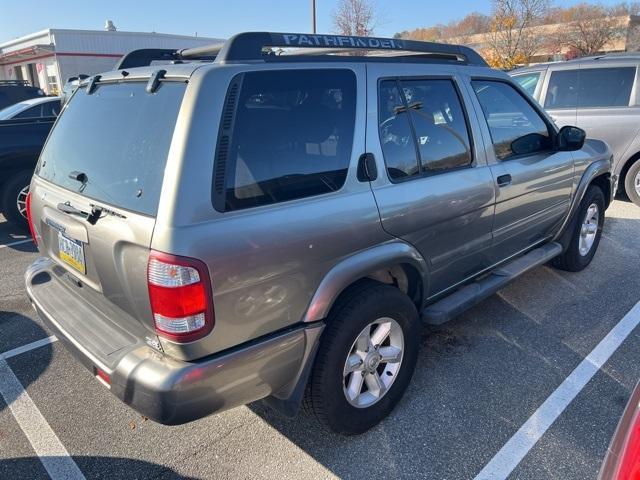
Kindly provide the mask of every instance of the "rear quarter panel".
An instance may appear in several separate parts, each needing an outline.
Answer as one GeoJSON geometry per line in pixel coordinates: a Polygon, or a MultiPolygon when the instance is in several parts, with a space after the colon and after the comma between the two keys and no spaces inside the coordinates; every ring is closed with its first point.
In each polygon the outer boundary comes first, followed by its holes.
{"type": "Polygon", "coordinates": [[[212,333],[203,339],[183,347],[164,340],[162,345],[168,353],[181,357],[195,358],[223,350],[287,327],[302,321],[310,301],[326,273],[344,257],[390,239],[381,227],[377,208],[368,182],[359,182],[356,177],[358,157],[365,151],[365,65],[349,66],[306,63],[300,66],[275,64],[239,67],[230,65],[198,70],[192,77],[178,121],[176,135],[170,151],[152,245],[152,249],[200,259],[208,265],[212,283],[215,323],[212,333]],[[211,196],[215,150],[219,123],[230,78],[242,71],[265,68],[274,69],[350,68],[356,73],[358,89],[354,140],[346,184],[337,192],[266,206],[221,213],[213,208],[211,196]]]}

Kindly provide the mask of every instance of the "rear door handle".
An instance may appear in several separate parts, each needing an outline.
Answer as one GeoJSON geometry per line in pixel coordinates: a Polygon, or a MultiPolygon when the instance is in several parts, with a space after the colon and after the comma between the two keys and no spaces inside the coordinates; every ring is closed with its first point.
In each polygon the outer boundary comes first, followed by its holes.
{"type": "Polygon", "coordinates": [[[505,174],[497,177],[497,180],[498,186],[503,187],[509,185],[512,181],[512,176],[509,174],[505,174]]]}

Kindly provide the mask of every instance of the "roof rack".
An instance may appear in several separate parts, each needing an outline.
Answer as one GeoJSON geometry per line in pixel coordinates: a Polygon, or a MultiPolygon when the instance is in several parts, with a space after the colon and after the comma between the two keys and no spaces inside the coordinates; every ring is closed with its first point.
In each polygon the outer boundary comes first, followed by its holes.
{"type": "Polygon", "coordinates": [[[29,82],[26,80],[0,80],[0,85],[3,86],[30,86],[29,82]]]}
{"type": "Polygon", "coordinates": [[[130,68],[149,65],[154,61],[214,61],[218,63],[279,60],[292,56],[323,55],[353,51],[378,51],[395,53],[406,52],[450,60],[470,65],[487,66],[483,58],[474,50],[466,46],[390,38],[294,33],[247,32],[235,35],[224,43],[185,49],[145,49],[132,51],[121,59],[115,69],[130,68]],[[274,52],[274,47],[280,49],[294,48],[299,50],[274,52]]]}
{"type": "Polygon", "coordinates": [[[582,60],[587,59],[599,60],[604,59],[623,59],[630,58],[634,59],[640,57],[640,52],[614,52],[610,53],[607,53],[594,56],[587,57],[583,57],[582,60]]]}

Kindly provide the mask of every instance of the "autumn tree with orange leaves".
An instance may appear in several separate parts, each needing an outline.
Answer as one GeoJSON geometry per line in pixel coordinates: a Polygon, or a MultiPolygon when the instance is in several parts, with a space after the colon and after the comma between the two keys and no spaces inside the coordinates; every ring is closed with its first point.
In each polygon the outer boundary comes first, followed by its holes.
{"type": "Polygon", "coordinates": [[[549,10],[549,0],[492,0],[492,19],[488,36],[489,51],[486,55],[487,62],[494,68],[509,69],[523,63],[528,63],[529,59],[540,49],[543,40],[534,34],[529,27],[539,24],[549,10]]]}

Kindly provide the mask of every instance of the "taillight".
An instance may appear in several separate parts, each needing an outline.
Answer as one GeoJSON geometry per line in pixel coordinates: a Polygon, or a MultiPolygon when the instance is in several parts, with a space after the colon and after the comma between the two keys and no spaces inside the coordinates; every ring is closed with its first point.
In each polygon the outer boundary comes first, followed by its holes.
{"type": "Polygon", "coordinates": [[[27,219],[30,233],[35,244],[37,246],[38,244],[35,227],[33,222],[31,208],[31,191],[27,195],[25,204],[26,210],[27,219]]]}
{"type": "Polygon", "coordinates": [[[188,342],[196,340],[208,334],[212,330],[214,323],[211,283],[206,265],[198,260],[152,251],[149,258],[148,269],[148,284],[151,307],[156,331],[159,335],[177,342],[188,342]]]}
{"type": "Polygon", "coordinates": [[[640,478],[640,408],[636,408],[633,419],[628,431],[618,458],[616,469],[613,478],[616,480],[636,480],[640,478]]]}

